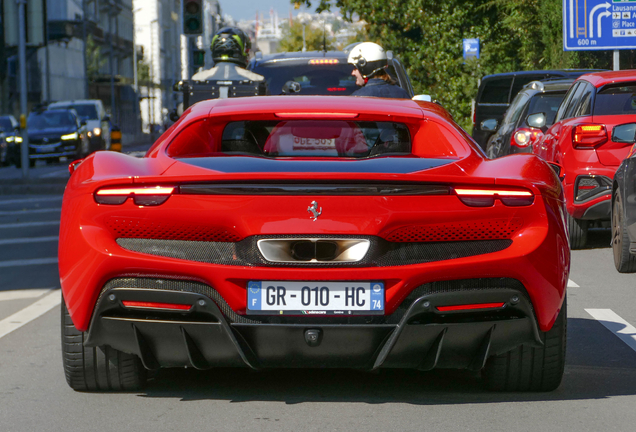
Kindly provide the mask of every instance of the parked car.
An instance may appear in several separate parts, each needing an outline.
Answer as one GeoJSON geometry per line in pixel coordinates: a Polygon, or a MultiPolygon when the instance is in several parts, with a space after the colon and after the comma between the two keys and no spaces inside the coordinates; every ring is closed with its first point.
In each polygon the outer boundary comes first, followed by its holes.
{"type": "Polygon", "coordinates": [[[486,153],[491,159],[517,153],[532,153],[532,143],[543,138],[543,133],[553,124],[557,111],[567,91],[574,80],[570,79],[560,79],[558,80],[534,81],[527,84],[517,95],[511,104],[497,131],[489,140],[486,149],[486,153]],[[537,116],[531,114],[542,114],[537,116]]]}
{"type": "MultiPolygon", "coordinates": [[[[300,91],[296,94],[305,95],[349,95],[359,88],[355,83],[355,79],[351,74],[353,66],[347,63],[348,50],[354,45],[351,45],[342,51],[327,51],[287,52],[265,55],[258,53],[248,64],[247,69],[264,76],[267,82],[269,94],[274,95],[281,95],[286,82],[293,81],[300,83],[300,91]]],[[[388,72],[396,81],[399,86],[406,90],[410,97],[414,96],[413,88],[404,68],[399,60],[389,50],[387,54],[389,66],[388,72]]]]}
{"type": "MultiPolygon", "coordinates": [[[[82,158],[90,153],[86,124],[82,122],[75,111],[71,109],[49,109],[35,111],[29,114],[27,121],[27,132],[29,140],[29,162],[31,166],[35,165],[36,160],[44,160],[48,162],[56,161],[63,157],[73,160],[82,158]]],[[[17,153],[16,166],[21,167],[20,151],[17,153]]]]}
{"type": "Polygon", "coordinates": [[[22,143],[22,139],[19,134],[19,124],[13,115],[0,116],[0,128],[2,131],[3,138],[0,137],[0,165],[5,166],[17,163],[16,162],[16,156],[19,155],[19,147],[22,143]]]}
{"type": "Polygon", "coordinates": [[[616,71],[595,73],[585,75],[576,80],[566,95],[557,113],[554,125],[549,128],[542,139],[533,145],[533,152],[546,160],[562,165],[563,184],[566,201],[570,243],[573,248],[580,248],[586,246],[588,227],[610,219],[612,187],[615,172],[630,150],[631,143],[616,142],[609,140],[614,126],[632,121],[636,112],[636,71],[616,71]]]}
{"type": "MultiPolygon", "coordinates": [[[[614,262],[618,271],[624,273],[636,272],[636,144],[634,144],[630,151],[617,170],[614,179],[612,189],[612,243],[614,262]]],[[[611,138],[612,142],[627,143],[636,143],[636,122],[613,127],[611,138]]]]}
{"type": "Polygon", "coordinates": [[[144,386],[147,370],[165,367],[320,368],[336,367],[357,369],[404,368],[410,369],[465,368],[481,372],[490,389],[512,391],[549,391],[559,386],[564,370],[566,330],[566,292],[570,254],[564,222],[562,188],[548,163],[533,155],[516,155],[489,161],[439,104],[408,100],[296,95],[206,100],[187,112],[140,158],[113,152],[95,152],[73,168],[63,199],[59,241],[59,272],[63,296],[62,348],[65,376],[70,387],[81,391],[130,390],[144,386]]]}
{"type": "Polygon", "coordinates": [[[490,136],[495,133],[511,103],[520,90],[529,82],[553,78],[569,78],[574,79],[586,73],[592,72],[596,70],[537,70],[533,71],[521,71],[496,74],[484,76],[480,82],[478,92],[474,102],[472,138],[485,150],[490,136]]]}
{"type": "Polygon", "coordinates": [[[62,108],[75,110],[81,120],[86,122],[88,137],[90,141],[90,151],[105,150],[110,150],[111,142],[111,129],[110,118],[106,113],[102,101],[97,99],[90,99],[88,100],[76,100],[55,102],[48,105],[48,109],[57,109],[62,108]]]}

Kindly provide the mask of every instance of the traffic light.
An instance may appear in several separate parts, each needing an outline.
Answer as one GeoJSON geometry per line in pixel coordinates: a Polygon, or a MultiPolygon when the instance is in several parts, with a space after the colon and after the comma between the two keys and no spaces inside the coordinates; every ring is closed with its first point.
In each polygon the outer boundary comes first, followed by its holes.
{"type": "Polygon", "coordinates": [[[199,35],[203,33],[203,9],[202,0],[185,0],[183,4],[183,30],[185,35],[199,35]]]}
{"type": "Polygon", "coordinates": [[[203,50],[194,50],[192,51],[193,59],[193,63],[194,67],[200,67],[204,66],[205,62],[205,51],[203,50]]]}

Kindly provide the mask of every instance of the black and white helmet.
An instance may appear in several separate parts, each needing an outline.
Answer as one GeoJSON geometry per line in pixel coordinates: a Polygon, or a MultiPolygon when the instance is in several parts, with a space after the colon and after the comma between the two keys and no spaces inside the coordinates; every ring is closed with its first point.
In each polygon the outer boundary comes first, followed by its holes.
{"type": "Polygon", "coordinates": [[[371,78],[376,74],[384,69],[387,65],[387,56],[385,50],[378,44],[371,42],[364,42],[354,46],[348,54],[348,63],[354,65],[365,79],[371,78]]]}

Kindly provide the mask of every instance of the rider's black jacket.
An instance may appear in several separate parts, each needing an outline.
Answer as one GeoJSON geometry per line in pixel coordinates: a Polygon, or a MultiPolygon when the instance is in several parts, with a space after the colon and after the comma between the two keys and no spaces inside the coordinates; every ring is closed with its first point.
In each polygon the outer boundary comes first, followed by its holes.
{"type": "Polygon", "coordinates": [[[390,84],[383,80],[378,78],[373,78],[368,80],[366,85],[352,93],[352,96],[369,96],[389,98],[399,98],[410,99],[410,98],[407,92],[399,86],[390,84]]]}

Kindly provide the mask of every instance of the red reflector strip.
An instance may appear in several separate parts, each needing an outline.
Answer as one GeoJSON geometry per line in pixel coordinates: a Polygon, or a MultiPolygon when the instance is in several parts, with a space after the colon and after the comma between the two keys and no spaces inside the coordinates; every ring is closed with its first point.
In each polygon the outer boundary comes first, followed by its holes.
{"type": "Polygon", "coordinates": [[[175,188],[173,187],[164,187],[156,186],[158,187],[142,188],[125,188],[103,189],[98,190],[96,194],[101,196],[118,195],[129,195],[133,194],[138,195],[168,195],[172,194],[175,188]]]}
{"type": "Polygon", "coordinates": [[[281,113],[275,113],[275,116],[279,118],[337,118],[352,119],[357,117],[360,115],[357,113],[348,113],[326,112],[283,112],[281,113]]]}
{"type": "Polygon", "coordinates": [[[499,303],[494,303],[472,304],[463,305],[443,306],[439,306],[435,308],[441,312],[454,311],[468,310],[483,309],[500,308],[505,305],[504,301],[499,303]]]}
{"type": "Polygon", "coordinates": [[[346,87],[332,87],[330,88],[326,89],[330,92],[346,91],[346,87]]]}
{"type": "Polygon", "coordinates": [[[456,188],[455,191],[457,195],[464,196],[496,196],[494,195],[503,196],[510,196],[529,197],[533,195],[530,191],[498,190],[467,189],[460,189],[456,188]]]}
{"type": "Polygon", "coordinates": [[[121,301],[125,307],[136,308],[151,309],[174,310],[189,310],[193,305],[180,304],[164,303],[154,302],[132,301],[121,301]]]}

